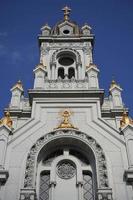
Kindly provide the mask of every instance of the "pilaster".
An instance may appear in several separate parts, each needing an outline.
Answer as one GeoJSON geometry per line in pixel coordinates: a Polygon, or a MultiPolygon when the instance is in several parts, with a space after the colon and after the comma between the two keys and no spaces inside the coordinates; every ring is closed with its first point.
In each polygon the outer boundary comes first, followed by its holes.
{"type": "Polygon", "coordinates": [[[40,63],[38,66],[37,64],[37,66],[33,71],[35,75],[34,84],[34,89],[43,89],[44,87],[44,82],[46,75],[46,66],[44,66],[44,65],[40,63]]]}

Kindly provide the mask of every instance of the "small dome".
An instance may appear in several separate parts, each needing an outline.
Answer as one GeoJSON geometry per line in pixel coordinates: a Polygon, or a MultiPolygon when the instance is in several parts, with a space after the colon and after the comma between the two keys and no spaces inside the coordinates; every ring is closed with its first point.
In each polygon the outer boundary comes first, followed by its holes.
{"type": "Polygon", "coordinates": [[[52,34],[55,35],[60,35],[62,33],[64,35],[75,35],[80,34],[80,29],[78,25],[74,22],[70,21],[66,21],[65,20],[58,22],[54,27],[52,30],[52,34]]]}
{"type": "Polygon", "coordinates": [[[65,6],[62,10],[64,11],[64,18],[63,20],[58,22],[53,28],[51,33],[54,35],[65,35],[63,36],[75,35],[80,34],[80,29],[78,25],[76,25],[78,24],[74,22],[69,19],[69,15],[71,10],[69,7],[65,6]]]}

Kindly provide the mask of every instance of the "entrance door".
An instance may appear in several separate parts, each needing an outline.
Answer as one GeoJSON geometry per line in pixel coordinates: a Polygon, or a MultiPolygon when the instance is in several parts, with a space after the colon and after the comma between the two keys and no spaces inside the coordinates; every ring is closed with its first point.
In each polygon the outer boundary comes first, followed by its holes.
{"type": "Polygon", "coordinates": [[[73,150],[67,150],[67,152],[66,149],[59,152],[51,153],[42,163],[41,170],[43,167],[43,171],[40,172],[40,183],[39,196],[39,200],[94,200],[94,190],[92,174],[91,167],[89,163],[83,155],[73,150]],[[53,187],[50,181],[51,181],[51,177],[54,178],[54,185],[53,187]],[[78,178],[79,179],[81,184],[79,186],[78,182],[78,178]],[[79,173],[81,177],[79,178],[79,173]],[[52,164],[55,163],[54,165],[52,164]]]}

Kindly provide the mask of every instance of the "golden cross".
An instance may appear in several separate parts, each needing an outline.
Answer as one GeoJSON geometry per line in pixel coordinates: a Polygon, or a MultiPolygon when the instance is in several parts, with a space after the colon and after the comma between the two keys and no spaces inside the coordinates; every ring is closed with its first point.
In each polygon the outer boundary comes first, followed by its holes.
{"type": "Polygon", "coordinates": [[[64,11],[64,19],[67,20],[69,19],[69,15],[71,10],[68,6],[66,6],[61,10],[64,11]]]}

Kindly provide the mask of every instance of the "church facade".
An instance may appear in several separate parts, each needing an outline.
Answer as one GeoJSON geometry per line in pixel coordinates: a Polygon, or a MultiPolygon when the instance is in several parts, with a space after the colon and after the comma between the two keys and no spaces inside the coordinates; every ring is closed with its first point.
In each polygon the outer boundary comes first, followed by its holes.
{"type": "Polygon", "coordinates": [[[86,24],[80,28],[77,23],[73,22],[69,17],[71,9],[66,6],[63,10],[64,14],[63,20],[59,22],[52,28],[47,24],[41,28],[41,33],[38,38],[40,51],[40,63],[34,68],[34,84],[33,89],[28,89],[28,98],[24,97],[24,90],[20,80],[12,87],[11,91],[12,95],[9,107],[5,109],[5,115],[0,121],[0,200],[105,200],[133,200],[133,121],[128,115],[128,109],[124,107],[121,94],[122,88],[113,80],[109,89],[109,96],[105,97],[104,90],[100,88],[98,78],[99,70],[98,66],[93,63],[94,36],[90,26],[86,24]]]}

